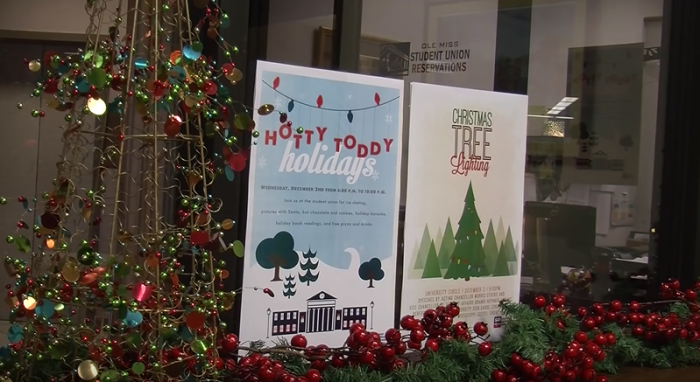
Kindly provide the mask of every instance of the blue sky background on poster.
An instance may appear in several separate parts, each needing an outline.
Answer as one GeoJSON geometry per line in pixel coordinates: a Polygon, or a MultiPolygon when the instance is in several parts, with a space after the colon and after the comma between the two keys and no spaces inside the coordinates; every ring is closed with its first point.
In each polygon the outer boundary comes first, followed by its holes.
{"type": "MultiPolygon", "coordinates": [[[[298,125],[313,133],[310,137],[303,133],[297,149],[293,138],[285,140],[280,136],[281,121],[276,117],[260,118],[258,128],[260,132],[256,147],[255,204],[259,209],[253,212],[254,227],[248,247],[251,251],[263,240],[283,231],[290,232],[295,239],[295,249],[305,251],[310,248],[317,253],[317,258],[333,268],[348,269],[352,259],[346,248],[356,248],[362,263],[376,257],[381,260],[394,256],[395,249],[391,240],[394,214],[399,151],[399,89],[269,72],[263,72],[262,81],[269,86],[261,86],[260,102],[273,104],[278,112],[286,112],[295,135],[298,125]],[[337,142],[341,146],[338,162],[348,156],[355,160],[358,155],[356,146],[352,151],[334,140],[352,135],[357,143],[380,148],[381,153],[365,157],[363,169],[368,170],[367,161],[374,160],[370,171],[364,171],[356,177],[298,172],[279,171],[281,166],[289,165],[289,154],[297,155],[306,154],[311,158],[319,158],[323,154],[325,162],[334,156],[337,142]],[[327,189],[377,190],[384,194],[348,193],[336,193],[337,199],[350,203],[347,211],[356,211],[359,203],[365,203],[361,211],[384,213],[384,216],[366,216],[360,219],[355,215],[288,215],[262,214],[262,209],[268,210],[317,208],[319,205],[305,203],[294,206],[293,200],[305,199],[332,200],[332,193],[324,192],[262,190],[261,186],[315,187],[327,189]],[[317,221],[333,221],[340,224],[360,221],[372,224],[363,226],[321,226],[312,228],[304,223],[317,221]],[[303,225],[283,226],[276,223],[283,220],[295,220],[303,225]],[[316,107],[319,95],[323,98],[322,108],[316,107]],[[294,107],[288,112],[289,100],[294,100],[294,107]],[[279,78],[279,85],[274,89],[275,78],[279,78]],[[381,102],[376,102],[375,94],[379,96],[381,102]],[[276,138],[276,145],[264,144],[270,143],[276,138]],[[348,119],[348,111],[353,114],[348,119]]],[[[329,206],[325,209],[342,211],[342,206],[329,206]]]]}

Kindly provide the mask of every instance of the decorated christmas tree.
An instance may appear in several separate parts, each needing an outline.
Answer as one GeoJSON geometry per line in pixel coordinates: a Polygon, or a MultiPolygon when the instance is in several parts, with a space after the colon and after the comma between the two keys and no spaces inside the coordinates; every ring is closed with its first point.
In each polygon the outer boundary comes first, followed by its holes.
{"type": "MultiPolygon", "coordinates": [[[[217,32],[229,24],[228,16],[213,2],[180,0],[135,1],[134,9],[127,9],[127,2],[112,0],[87,0],[86,9],[90,17],[85,48],[73,55],[54,54],[25,60],[29,70],[37,73],[37,86],[33,94],[45,100],[35,110],[27,110],[27,118],[41,118],[50,113],[63,114],[63,125],[49,127],[63,130],[62,150],[52,188],[16,198],[22,212],[16,230],[5,238],[18,255],[5,258],[5,270],[16,280],[8,286],[7,299],[10,309],[9,349],[1,353],[0,371],[12,381],[116,381],[217,380],[227,372],[221,365],[233,361],[238,338],[227,331],[219,316],[233,306],[235,291],[224,291],[222,282],[228,275],[224,255],[229,248],[242,257],[242,243],[224,240],[224,231],[233,228],[232,219],[214,220],[223,202],[210,194],[214,177],[244,169],[248,150],[239,144],[253,127],[250,109],[234,104],[227,94],[227,88],[243,77],[231,59],[237,48],[226,43],[217,32]],[[223,52],[224,60],[217,64],[203,53],[206,44],[223,52]],[[205,141],[221,138],[224,149],[219,153],[207,152],[205,141]],[[112,22],[108,35],[100,29],[112,22]],[[126,33],[122,24],[134,25],[126,33]]],[[[270,114],[270,105],[261,107],[259,114],[270,114]]],[[[3,214],[15,211],[6,206],[3,214]]]]}
{"type": "Polygon", "coordinates": [[[472,277],[487,276],[489,272],[486,267],[484,250],[482,244],[482,240],[484,236],[481,229],[481,221],[476,210],[474,193],[471,183],[470,184],[464,201],[465,205],[460,219],[458,222],[458,228],[455,234],[456,245],[451,257],[451,262],[444,276],[445,279],[468,279],[472,277]]]}

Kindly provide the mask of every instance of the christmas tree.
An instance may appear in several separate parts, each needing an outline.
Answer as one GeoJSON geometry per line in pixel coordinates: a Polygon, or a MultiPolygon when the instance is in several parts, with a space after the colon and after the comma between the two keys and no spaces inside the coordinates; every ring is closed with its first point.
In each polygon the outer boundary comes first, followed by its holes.
{"type": "Polygon", "coordinates": [[[314,264],[313,260],[316,256],[316,252],[311,252],[310,249],[302,255],[305,261],[300,263],[300,267],[305,274],[299,274],[299,282],[306,283],[308,287],[312,282],[316,282],[318,280],[320,272],[313,273],[318,267],[319,262],[317,260],[314,264]]]}
{"type": "Polygon", "coordinates": [[[422,274],[422,279],[435,278],[441,278],[442,275],[434,243],[435,242],[431,242],[426,261],[425,267],[422,274]]]}
{"type": "Polygon", "coordinates": [[[487,276],[489,272],[486,267],[484,250],[482,246],[482,240],[484,236],[481,229],[481,221],[476,210],[474,193],[471,183],[470,184],[464,202],[465,204],[462,215],[458,223],[458,228],[455,234],[456,245],[451,257],[451,263],[446,272],[444,278],[447,279],[468,279],[473,276],[487,276]]]}
{"type": "MultiPolygon", "coordinates": [[[[87,0],[86,9],[90,18],[85,49],[73,55],[54,55],[27,60],[28,69],[38,74],[34,95],[42,95],[44,108],[31,109],[27,117],[41,118],[49,113],[63,113],[63,135],[63,148],[53,185],[40,196],[22,196],[17,199],[23,212],[17,229],[5,239],[19,254],[5,259],[5,270],[17,280],[7,288],[10,310],[10,348],[1,355],[0,372],[13,381],[112,381],[219,380],[227,371],[220,366],[234,360],[238,339],[227,331],[219,316],[233,305],[235,292],[221,289],[228,274],[222,253],[231,247],[236,255],[243,256],[242,243],[224,242],[224,231],[234,227],[231,219],[216,219],[222,203],[211,195],[213,179],[221,173],[229,178],[246,166],[247,148],[239,144],[253,127],[250,109],[233,104],[226,90],[243,76],[230,59],[237,49],[224,41],[217,32],[229,24],[228,16],[213,2],[180,0],[135,1],[133,10],[120,1],[113,15],[115,0],[87,0]],[[222,140],[222,152],[208,152],[205,140],[222,140]],[[223,52],[224,59],[219,66],[204,51],[223,52]],[[98,29],[113,21],[109,35],[98,29]],[[122,23],[134,25],[124,34],[122,23]]],[[[263,104],[258,113],[269,114],[273,108],[263,104]]]]}
{"type": "Polygon", "coordinates": [[[425,267],[425,263],[427,258],[427,256],[431,241],[432,241],[429,230],[426,224],[420,243],[416,256],[414,260],[414,270],[421,270],[425,267]]]}

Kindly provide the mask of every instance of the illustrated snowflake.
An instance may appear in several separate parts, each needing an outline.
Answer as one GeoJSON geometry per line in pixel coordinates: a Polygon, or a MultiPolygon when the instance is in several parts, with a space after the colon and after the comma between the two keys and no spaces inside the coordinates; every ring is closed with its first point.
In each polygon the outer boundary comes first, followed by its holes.
{"type": "Polygon", "coordinates": [[[282,105],[282,100],[279,96],[275,98],[275,102],[274,103],[275,109],[280,109],[282,105]]]}
{"type": "Polygon", "coordinates": [[[258,167],[263,168],[267,167],[266,166],[266,158],[264,157],[260,157],[258,160],[258,167]]]}
{"type": "Polygon", "coordinates": [[[392,123],[393,121],[393,115],[389,114],[388,113],[385,117],[385,122],[388,123],[392,123]]]}
{"type": "Polygon", "coordinates": [[[373,181],[374,180],[375,181],[379,179],[379,173],[378,171],[374,171],[374,172],[371,177],[373,181]]]}

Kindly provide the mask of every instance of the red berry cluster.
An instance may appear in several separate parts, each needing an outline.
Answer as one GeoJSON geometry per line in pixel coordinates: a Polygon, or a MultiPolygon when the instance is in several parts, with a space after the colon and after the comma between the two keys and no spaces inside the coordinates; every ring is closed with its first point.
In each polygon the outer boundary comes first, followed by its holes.
{"type": "MultiPolygon", "coordinates": [[[[400,322],[401,328],[410,331],[406,344],[411,349],[422,350],[424,353],[428,351],[438,351],[441,342],[453,339],[465,341],[472,341],[472,335],[467,324],[461,321],[453,322],[454,318],[459,315],[460,310],[456,303],[453,302],[446,306],[440,306],[435,309],[429,309],[424,312],[423,316],[420,320],[412,316],[408,315],[403,317],[400,322]]],[[[477,322],[473,328],[473,334],[482,340],[485,340],[488,333],[488,325],[482,322],[477,322]]],[[[486,356],[492,352],[492,345],[488,342],[481,342],[478,349],[481,356],[486,356]]]]}
{"type": "Polygon", "coordinates": [[[353,324],[348,331],[348,336],[344,347],[333,349],[325,345],[309,346],[305,336],[299,333],[293,337],[288,348],[258,349],[248,349],[239,346],[238,338],[233,334],[229,334],[219,341],[218,346],[221,355],[231,359],[219,360],[217,366],[225,367],[231,376],[240,380],[250,382],[317,382],[321,380],[323,371],[328,367],[340,368],[350,366],[362,366],[371,370],[388,371],[406,367],[409,353],[416,354],[419,359],[431,352],[438,351],[441,343],[448,340],[470,341],[474,338],[482,341],[478,347],[479,354],[486,356],[492,352],[492,344],[485,341],[488,333],[488,327],[484,322],[475,323],[471,333],[466,322],[452,322],[461,311],[455,302],[448,305],[426,310],[420,319],[413,316],[404,316],[401,320],[401,328],[409,333],[404,333],[399,329],[389,328],[382,337],[379,332],[369,331],[359,323],[353,324]],[[294,375],[284,368],[284,364],[266,355],[274,353],[296,354],[303,357],[309,361],[309,368],[305,375],[294,375]],[[251,354],[238,358],[233,354],[238,350],[250,350],[251,354]]]}

